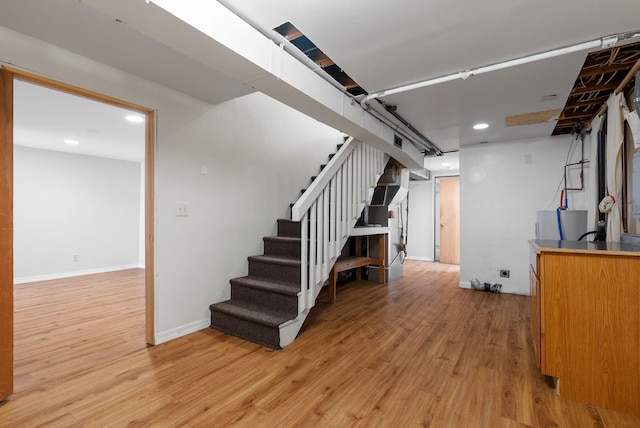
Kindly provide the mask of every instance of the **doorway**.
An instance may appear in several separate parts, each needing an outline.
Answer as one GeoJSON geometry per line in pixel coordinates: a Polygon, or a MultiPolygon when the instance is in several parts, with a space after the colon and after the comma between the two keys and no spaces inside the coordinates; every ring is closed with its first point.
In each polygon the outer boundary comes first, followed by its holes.
{"type": "Polygon", "coordinates": [[[460,265],[460,217],[459,176],[453,177],[436,177],[435,182],[435,197],[436,201],[435,206],[435,259],[442,263],[460,265]]]}
{"type": "Polygon", "coordinates": [[[145,117],[145,206],[145,336],[147,343],[154,344],[154,275],[153,250],[154,232],[153,201],[155,129],[155,113],[152,109],[63,83],[24,71],[4,66],[0,68],[0,172],[0,247],[0,401],[13,393],[13,290],[14,284],[13,257],[13,125],[14,81],[19,80],[136,112],[145,117]]]}

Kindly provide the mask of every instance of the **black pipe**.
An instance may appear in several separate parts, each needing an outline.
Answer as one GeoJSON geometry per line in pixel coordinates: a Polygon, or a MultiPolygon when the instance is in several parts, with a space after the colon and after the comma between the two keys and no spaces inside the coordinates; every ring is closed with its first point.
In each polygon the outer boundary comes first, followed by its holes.
{"type": "Polygon", "coordinates": [[[378,100],[384,106],[385,110],[391,114],[413,133],[426,142],[430,149],[429,151],[425,151],[424,155],[431,155],[442,156],[443,154],[440,148],[431,141],[419,131],[412,126],[412,125],[396,112],[398,106],[390,105],[386,104],[378,100]]]}
{"type": "MultiPolygon", "coordinates": [[[[606,171],[606,154],[605,135],[604,131],[599,130],[597,136],[597,153],[598,185],[598,194],[599,198],[598,201],[602,201],[606,195],[606,187],[605,183],[606,171]]],[[[604,221],[606,220],[606,213],[599,213],[598,219],[604,221]]]]}
{"type": "Polygon", "coordinates": [[[579,242],[587,236],[592,234],[596,234],[599,232],[597,231],[590,231],[581,235],[578,239],[579,242]]]}

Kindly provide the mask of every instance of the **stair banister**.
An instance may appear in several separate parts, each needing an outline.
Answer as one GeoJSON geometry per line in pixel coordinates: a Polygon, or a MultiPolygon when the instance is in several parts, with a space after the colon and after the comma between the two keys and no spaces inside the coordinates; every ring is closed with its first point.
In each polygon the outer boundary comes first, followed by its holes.
{"type": "Polygon", "coordinates": [[[315,300],[322,286],[327,279],[335,261],[341,251],[375,186],[378,179],[383,172],[388,156],[383,152],[350,137],[316,178],[292,208],[292,221],[301,221],[301,292],[299,298],[299,313],[305,313],[315,305],[315,300]]]}
{"type": "Polygon", "coordinates": [[[296,337],[329,275],[366,203],[371,198],[378,179],[383,173],[388,157],[384,152],[350,138],[340,148],[292,208],[292,220],[278,219],[278,236],[264,238],[264,254],[248,258],[248,276],[231,279],[231,299],[211,304],[211,326],[219,331],[239,337],[273,349],[279,349],[291,343],[296,337]]]}
{"type": "Polygon", "coordinates": [[[345,160],[349,159],[350,154],[362,143],[350,137],[332,159],[305,191],[292,208],[292,221],[301,221],[303,216],[311,207],[321,193],[327,186],[336,173],[340,170],[345,160]]]}

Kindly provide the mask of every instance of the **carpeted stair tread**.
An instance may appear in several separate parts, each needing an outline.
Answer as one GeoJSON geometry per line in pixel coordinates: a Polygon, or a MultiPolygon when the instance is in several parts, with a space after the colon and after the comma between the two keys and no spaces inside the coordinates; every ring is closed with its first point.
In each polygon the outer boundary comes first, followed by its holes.
{"type": "Polygon", "coordinates": [[[301,238],[297,237],[279,236],[271,236],[267,237],[264,237],[263,240],[267,240],[276,241],[287,243],[301,242],[301,238]]]}
{"type": "Polygon", "coordinates": [[[285,258],[290,259],[301,259],[301,239],[296,237],[288,237],[276,236],[274,237],[263,237],[264,250],[263,254],[268,256],[285,258]]]}
{"type": "Polygon", "coordinates": [[[253,322],[257,324],[261,324],[269,327],[276,328],[285,322],[291,320],[292,316],[289,314],[241,301],[228,300],[226,301],[210,305],[210,310],[215,311],[253,322]]]}
{"type": "Polygon", "coordinates": [[[301,267],[301,260],[297,259],[281,257],[265,255],[258,255],[256,256],[249,256],[248,259],[250,261],[255,261],[261,263],[266,263],[276,265],[280,265],[292,267],[301,267]]]}
{"type": "Polygon", "coordinates": [[[278,232],[278,236],[285,237],[300,237],[300,222],[296,222],[289,219],[278,219],[277,222],[278,226],[277,228],[278,232]]]}
{"type": "Polygon", "coordinates": [[[300,291],[300,284],[296,284],[288,282],[273,280],[255,276],[246,276],[242,277],[236,278],[230,280],[231,284],[238,284],[279,294],[291,296],[296,296],[300,291]]]}

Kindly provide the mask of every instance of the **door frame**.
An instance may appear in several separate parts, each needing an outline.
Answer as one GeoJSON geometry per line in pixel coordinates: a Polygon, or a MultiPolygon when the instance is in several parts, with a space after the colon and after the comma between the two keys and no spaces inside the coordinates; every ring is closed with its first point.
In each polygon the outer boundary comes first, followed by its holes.
{"type": "Polygon", "coordinates": [[[0,401],[13,393],[13,273],[13,81],[19,80],[137,112],[144,115],[146,119],[145,126],[145,337],[148,344],[155,344],[154,265],[154,182],[156,115],[153,109],[58,81],[19,69],[2,65],[0,69],[0,245],[0,336],[4,338],[0,345],[0,401]]]}

